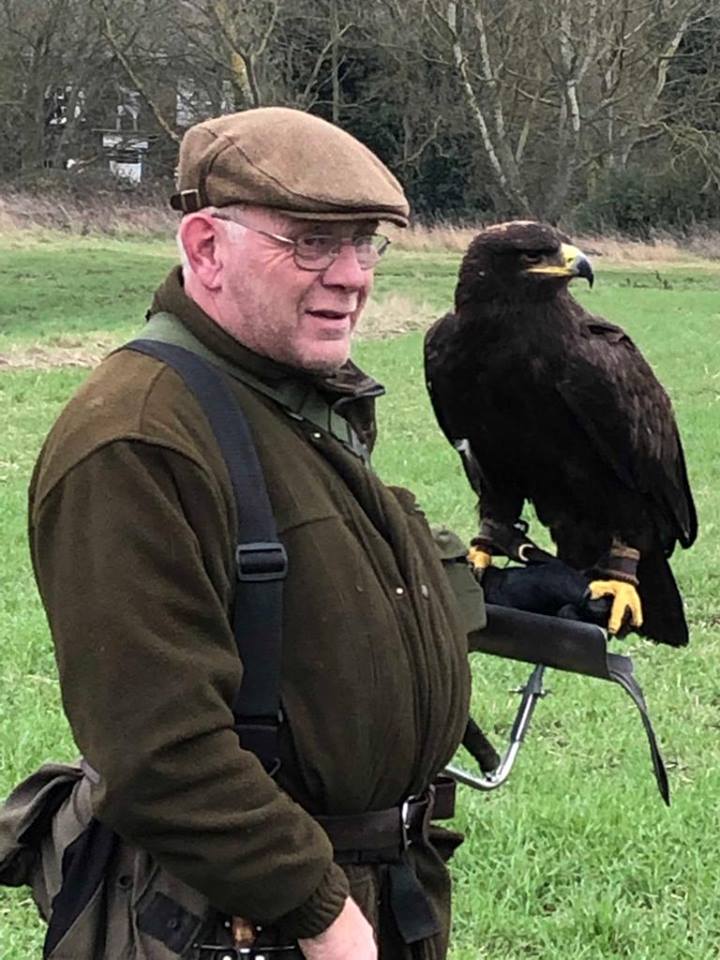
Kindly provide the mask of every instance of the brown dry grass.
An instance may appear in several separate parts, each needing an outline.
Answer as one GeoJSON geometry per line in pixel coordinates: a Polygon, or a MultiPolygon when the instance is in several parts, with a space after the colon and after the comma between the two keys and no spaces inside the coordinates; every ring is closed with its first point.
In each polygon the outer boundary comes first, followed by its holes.
{"type": "Polygon", "coordinates": [[[482,225],[472,226],[460,226],[439,223],[432,226],[426,226],[419,224],[414,224],[406,229],[397,228],[390,226],[382,230],[391,238],[394,249],[417,252],[436,252],[441,251],[463,253],[477,232],[482,229],[482,225]]]}
{"type": "Polygon", "coordinates": [[[575,238],[578,244],[586,253],[606,258],[611,262],[626,264],[648,264],[671,263],[696,264],[700,260],[720,260],[720,234],[712,232],[699,232],[682,239],[660,234],[650,242],[636,241],[621,237],[605,236],[591,236],[575,238]]]}
{"type": "Polygon", "coordinates": [[[102,332],[94,332],[81,336],[67,336],[52,338],[46,341],[13,345],[0,352],[0,372],[25,369],[41,370],[62,367],[92,367],[98,364],[111,350],[120,345],[122,340],[102,332]]]}
{"type": "Polygon", "coordinates": [[[87,200],[69,196],[8,191],[0,197],[0,233],[60,231],[66,234],[77,235],[172,237],[179,221],[178,215],[162,203],[134,203],[131,197],[113,197],[111,202],[106,196],[87,200]]]}
{"type": "Polygon", "coordinates": [[[369,301],[360,321],[357,335],[359,339],[385,339],[414,330],[425,329],[438,315],[426,302],[418,302],[406,296],[390,293],[383,298],[369,301]]]}
{"type": "MultiPolygon", "coordinates": [[[[574,235],[574,242],[587,254],[623,264],[686,263],[695,263],[700,259],[720,259],[720,233],[697,229],[695,234],[688,237],[678,238],[659,232],[649,241],[639,241],[620,236],[574,235]]],[[[435,252],[442,251],[463,253],[477,232],[490,222],[469,226],[457,226],[450,224],[438,224],[430,227],[415,225],[406,230],[391,228],[387,231],[393,242],[394,249],[412,252],[435,252]]]]}
{"type": "MultiPolygon", "coordinates": [[[[106,355],[123,342],[123,338],[113,336],[101,331],[95,331],[82,336],[60,336],[41,341],[9,346],[0,352],[0,372],[28,369],[44,370],[62,367],[73,367],[88,368],[96,366],[106,355]]],[[[358,339],[386,339],[413,330],[426,328],[435,317],[428,304],[419,304],[404,296],[391,294],[380,300],[370,301],[363,315],[358,334],[358,339]]]]}
{"type": "MultiPolygon", "coordinates": [[[[172,238],[178,225],[178,215],[168,208],[163,197],[140,202],[131,195],[104,193],[92,198],[9,190],[0,197],[0,236],[10,243],[12,234],[35,235],[58,231],[66,234],[123,237],[172,238]]],[[[628,264],[687,263],[705,259],[720,260],[720,233],[698,228],[691,236],[679,238],[658,231],[647,243],[620,236],[575,235],[574,240],[585,252],[612,262],[628,264]]],[[[440,222],[432,226],[414,225],[406,230],[388,227],[387,231],[396,250],[421,253],[463,253],[476,233],[490,222],[461,226],[440,222]]]]}

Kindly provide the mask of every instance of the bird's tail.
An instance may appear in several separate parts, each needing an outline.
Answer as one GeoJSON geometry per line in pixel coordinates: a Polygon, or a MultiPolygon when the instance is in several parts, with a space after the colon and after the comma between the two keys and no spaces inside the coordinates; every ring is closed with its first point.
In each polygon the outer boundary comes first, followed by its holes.
{"type": "Polygon", "coordinates": [[[652,640],[674,646],[683,646],[688,643],[689,635],[682,600],[674,576],[667,560],[661,552],[643,553],[640,559],[637,572],[639,583],[639,592],[643,607],[644,621],[640,632],[652,640]]]}

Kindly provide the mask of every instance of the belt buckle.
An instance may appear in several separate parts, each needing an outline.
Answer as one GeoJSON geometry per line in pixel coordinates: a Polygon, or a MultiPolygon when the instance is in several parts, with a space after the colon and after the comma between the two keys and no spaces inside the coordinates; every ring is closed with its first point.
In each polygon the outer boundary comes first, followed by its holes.
{"type": "Polygon", "coordinates": [[[404,852],[412,845],[413,841],[410,836],[409,832],[412,826],[410,819],[410,811],[411,805],[420,802],[427,797],[425,793],[417,795],[409,795],[403,802],[400,809],[401,831],[401,848],[404,852]]]}
{"type": "Polygon", "coordinates": [[[402,803],[400,808],[401,830],[401,847],[404,853],[414,842],[408,833],[413,825],[410,819],[410,811],[411,805],[421,803],[424,805],[424,809],[423,818],[425,816],[428,809],[432,807],[434,799],[435,788],[432,784],[420,794],[415,795],[411,795],[402,803]]]}
{"type": "Polygon", "coordinates": [[[410,822],[409,820],[410,806],[418,797],[412,795],[402,802],[400,810],[401,834],[401,848],[404,853],[409,848],[412,842],[409,836],[410,822]]]}
{"type": "Polygon", "coordinates": [[[195,944],[194,949],[198,951],[199,960],[242,960],[246,958],[250,960],[283,960],[284,957],[288,960],[301,956],[299,949],[295,944],[285,944],[281,945],[240,947],[234,946],[225,946],[218,944],[207,943],[203,944],[195,944]]]}

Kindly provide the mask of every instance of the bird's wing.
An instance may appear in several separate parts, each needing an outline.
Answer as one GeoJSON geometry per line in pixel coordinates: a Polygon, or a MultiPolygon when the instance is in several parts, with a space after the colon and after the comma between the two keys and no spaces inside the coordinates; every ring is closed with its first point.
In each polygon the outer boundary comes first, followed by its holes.
{"type": "Polygon", "coordinates": [[[455,364],[457,358],[458,342],[456,335],[457,317],[452,313],[448,313],[433,324],[427,332],[424,344],[424,353],[426,384],[432,407],[439,426],[446,438],[459,454],[470,485],[479,496],[485,484],[479,465],[465,434],[464,425],[460,424],[457,413],[453,388],[455,364]]]}
{"type": "Polygon", "coordinates": [[[525,497],[508,483],[508,478],[494,475],[492,464],[486,450],[473,449],[470,438],[475,442],[482,425],[482,417],[478,410],[475,394],[476,386],[472,378],[468,379],[466,365],[467,351],[460,329],[460,320],[454,313],[448,313],[434,324],[426,334],[424,346],[426,385],[437,421],[446,438],[458,452],[469,484],[481,500],[483,512],[511,522],[519,518],[525,497]],[[463,393],[462,384],[467,388],[463,393]],[[468,390],[473,391],[468,398],[468,390]]]}
{"type": "Polygon", "coordinates": [[[438,424],[448,441],[452,444],[457,440],[462,439],[461,435],[454,435],[453,426],[446,412],[447,404],[444,400],[447,376],[446,371],[454,338],[451,327],[455,326],[456,318],[454,314],[448,313],[437,321],[428,329],[424,341],[424,358],[426,385],[430,399],[438,424]]]}
{"type": "Polygon", "coordinates": [[[685,547],[693,543],[697,530],[697,521],[680,439],[669,398],[634,343],[622,329],[601,319],[589,316],[582,324],[582,335],[576,342],[576,348],[567,359],[566,375],[556,384],[558,391],[597,450],[625,485],[646,495],[656,502],[660,511],[671,523],[674,535],[685,547]]]}

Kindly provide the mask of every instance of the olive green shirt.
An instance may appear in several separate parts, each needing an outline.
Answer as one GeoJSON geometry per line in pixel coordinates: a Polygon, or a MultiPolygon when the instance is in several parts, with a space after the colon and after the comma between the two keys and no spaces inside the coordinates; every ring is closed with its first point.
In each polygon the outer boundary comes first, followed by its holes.
{"type": "MultiPolygon", "coordinates": [[[[310,813],[346,814],[386,808],[423,789],[450,759],[465,729],[469,694],[466,633],[424,517],[409,492],[385,487],[361,457],[337,437],[236,378],[230,382],[251,426],[289,568],[284,589],[281,770],[273,781],[253,755],[238,748],[231,707],[242,673],[231,628],[237,519],[233,491],[217,444],[202,411],[175,371],[151,357],[120,350],[103,361],[64,409],[44,444],[30,488],[30,541],[35,573],[55,643],[64,705],[78,745],[100,778],[93,790],[94,814],[123,837],[151,853],[165,868],[206,895],[216,908],[260,922],[280,922],[291,937],[316,935],[336,917],[348,892],[347,878],[333,861],[330,842],[310,813]]],[[[352,424],[369,448],[374,437],[373,404],[378,385],[350,365],[333,378],[312,377],[253,354],[215,325],[183,292],[178,272],[173,272],[156,296],[153,309],[171,312],[223,362],[277,387],[314,391],[352,424]]]]}

